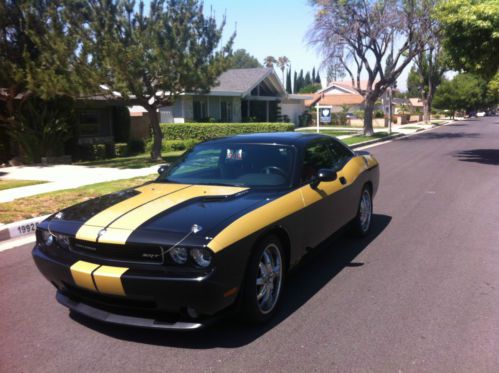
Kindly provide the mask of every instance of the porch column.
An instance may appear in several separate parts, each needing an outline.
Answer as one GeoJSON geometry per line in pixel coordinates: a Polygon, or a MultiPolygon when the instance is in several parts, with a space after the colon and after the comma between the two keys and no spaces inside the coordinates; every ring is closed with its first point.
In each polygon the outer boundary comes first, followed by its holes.
{"type": "Polygon", "coordinates": [[[269,101],[265,101],[266,103],[266,122],[269,122],[269,101]]]}

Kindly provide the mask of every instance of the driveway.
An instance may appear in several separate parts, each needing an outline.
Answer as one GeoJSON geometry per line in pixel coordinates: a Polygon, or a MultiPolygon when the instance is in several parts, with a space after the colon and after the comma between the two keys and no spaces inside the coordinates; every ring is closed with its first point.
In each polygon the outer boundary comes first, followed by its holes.
{"type": "Polygon", "coordinates": [[[340,237],[330,240],[314,251],[290,277],[283,295],[283,303],[274,321],[267,326],[249,326],[228,319],[200,333],[172,333],[108,326],[77,316],[69,316],[67,310],[56,303],[52,286],[38,273],[31,259],[29,246],[0,253],[0,372],[102,371],[113,372],[313,372],[498,372],[499,365],[499,118],[484,118],[479,120],[465,121],[370,149],[381,162],[381,186],[375,202],[374,228],[370,236],[362,240],[340,237]]]}

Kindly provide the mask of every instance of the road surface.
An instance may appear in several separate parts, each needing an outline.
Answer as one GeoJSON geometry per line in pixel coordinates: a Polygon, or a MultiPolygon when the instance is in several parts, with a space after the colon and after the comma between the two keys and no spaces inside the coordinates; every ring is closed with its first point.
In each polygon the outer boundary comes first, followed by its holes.
{"type": "Polygon", "coordinates": [[[499,372],[499,116],[461,122],[369,149],[381,162],[381,186],[375,202],[375,225],[371,236],[360,241],[344,237],[332,240],[310,255],[290,277],[279,313],[270,325],[259,327],[243,325],[234,320],[226,320],[205,331],[193,333],[173,333],[108,326],[70,314],[54,300],[54,290],[37,271],[30,257],[30,246],[0,253],[0,372],[52,372],[75,371],[138,372],[234,372],[313,372],[499,372]]]}

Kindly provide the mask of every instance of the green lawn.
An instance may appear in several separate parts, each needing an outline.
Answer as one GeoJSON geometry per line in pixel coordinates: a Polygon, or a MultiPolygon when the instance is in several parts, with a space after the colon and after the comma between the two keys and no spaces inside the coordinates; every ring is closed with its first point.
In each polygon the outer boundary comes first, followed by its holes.
{"type": "Polygon", "coordinates": [[[40,184],[45,183],[48,181],[32,180],[17,180],[13,179],[11,180],[7,180],[3,179],[5,180],[0,180],[0,191],[3,190],[21,187],[26,186],[40,184]]]}
{"type": "Polygon", "coordinates": [[[174,152],[164,153],[162,161],[155,161],[151,160],[149,154],[142,154],[134,156],[128,157],[120,157],[108,159],[93,161],[86,161],[74,163],[78,165],[83,165],[93,167],[107,167],[125,169],[134,169],[147,167],[158,164],[171,163],[184,153],[184,151],[176,151],[174,152]]]}
{"type": "MultiPolygon", "coordinates": [[[[388,132],[377,132],[370,136],[366,136],[362,135],[350,137],[342,140],[342,141],[348,145],[351,145],[376,139],[378,139],[390,136],[388,132]]],[[[395,135],[397,133],[392,132],[392,135],[395,135]]]]}
{"type": "Polygon", "coordinates": [[[158,174],[153,174],[148,176],[125,179],[88,185],[73,189],[63,190],[20,199],[10,202],[0,204],[0,223],[7,223],[48,214],[53,213],[71,205],[88,200],[95,197],[128,188],[136,186],[155,179],[158,174]]]}
{"type": "MultiPolygon", "coordinates": [[[[336,137],[339,136],[356,134],[360,132],[360,128],[359,130],[329,130],[325,129],[327,130],[320,130],[320,134],[323,134],[336,137]]],[[[316,129],[306,129],[308,130],[298,131],[296,132],[316,133],[316,129]]]]}

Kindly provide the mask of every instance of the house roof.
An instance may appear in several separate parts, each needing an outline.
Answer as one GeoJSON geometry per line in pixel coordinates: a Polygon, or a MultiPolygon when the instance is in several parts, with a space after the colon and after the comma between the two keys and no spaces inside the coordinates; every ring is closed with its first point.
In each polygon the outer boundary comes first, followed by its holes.
{"type": "Polygon", "coordinates": [[[247,68],[243,69],[230,69],[221,74],[218,80],[218,84],[209,90],[211,95],[230,94],[240,96],[244,96],[249,95],[254,88],[263,81],[268,78],[269,83],[279,92],[284,95],[285,91],[273,68],[247,68]]]}
{"type": "Polygon", "coordinates": [[[324,95],[316,94],[312,100],[305,100],[305,106],[322,105],[338,106],[347,105],[355,105],[361,104],[365,101],[362,95],[356,94],[346,94],[324,95]]]}
{"type": "Polygon", "coordinates": [[[409,100],[410,104],[414,107],[423,107],[423,103],[420,98],[409,98],[409,100]]]}

